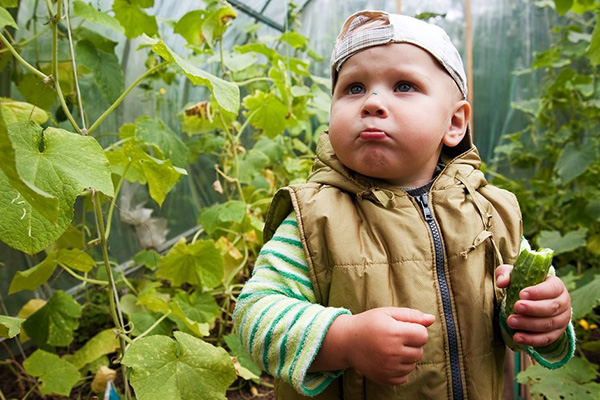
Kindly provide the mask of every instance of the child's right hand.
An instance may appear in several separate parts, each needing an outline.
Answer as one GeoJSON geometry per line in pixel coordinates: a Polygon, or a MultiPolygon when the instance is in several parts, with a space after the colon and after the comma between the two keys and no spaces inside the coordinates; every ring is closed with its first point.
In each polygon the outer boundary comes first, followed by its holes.
{"type": "Polygon", "coordinates": [[[347,360],[350,365],[369,379],[382,384],[393,385],[400,385],[406,383],[408,374],[413,371],[417,362],[423,357],[423,346],[428,342],[428,333],[427,329],[435,320],[434,316],[414,309],[391,307],[373,309],[345,318],[347,360]]]}

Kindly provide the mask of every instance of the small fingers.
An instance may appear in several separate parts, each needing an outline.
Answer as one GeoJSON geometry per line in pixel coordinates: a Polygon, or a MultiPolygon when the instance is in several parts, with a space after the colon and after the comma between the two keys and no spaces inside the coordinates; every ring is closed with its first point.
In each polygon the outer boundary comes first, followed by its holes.
{"type": "Polygon", "coordinates": [[[512,314],[507,319],[508,326],[515,330],[531,332],[540,332],[538,333],[550,332],[558,329],[560,330],[564,330],[570,321],[571,315],[570,310],[568,310],[553,317],[540,317],[542,318],[524,316],[519,314],[512,314]]]}
{"type": "Polygon", "coordinates": [[[507,288],[510,282],[510,274],[514,266],[506,264],[505,264],[498,266],[495,271],[496,281],[497,286],[500,288],[507,288]]]}
{"type": "Polygon", "coordinates": [[[559,338],[563,333],[565,329],[558,329],[550,332],[540,333],[536,333],[518,332],[513,335],[513,340],[518,344],[536,347],[543,347],[547,346],[551,344],[559,338]]]}
{"type": "Polygon", "coordinates": [[[569,298],[564,284],[557,276],[547,276],[545,281],[537,285],[528,287],[522,290],[519,295],[522,300],[539,300],[552,299],[562,297],[569,298]]]}

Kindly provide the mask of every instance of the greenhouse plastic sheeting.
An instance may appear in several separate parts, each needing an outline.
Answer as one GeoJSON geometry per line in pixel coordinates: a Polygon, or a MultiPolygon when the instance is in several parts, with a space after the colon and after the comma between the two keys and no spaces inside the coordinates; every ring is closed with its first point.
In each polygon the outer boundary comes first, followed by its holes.
{"type": "MultiPolygon", "coordinates": [[[[529,74],[513,74],[530,66],[533,51],[544,49],[548,45],[549,27],[555,12],[536,8],[532,1],[502,0],[479,0],[471,2],[473,44],[474,138],[484,161],[492,160],[493,150],[503,134],[517,130],[524,125],[520,115],[511,111],[511,102],[527,98],[538,86],[535,77],[529,74]]],[[[295,10],[301,10],[302,33],[310,39],[310,46],[323,56],[323,62],[311,64],[311,72],[329,78],[329,58],[334,40],[344,19],[350,14],[363,9],[378,9],[410,15],[426,12],[442,14],[433,21],[446,29],[464,58],[466,54],[466,23],[465,2],[456,0],[383,1],[300,0],[295,10]]],[[[146,193],[137,193],[135,186],[129,187],[132,204],[119,203],[121,209],[145,202],[147,207],[153,208],[153,217],[166,220],[168,232],[163,231],[164,239],[172,239],[194,226],[199,208],[216,202],[217,198],[211,186],[215,171],[209,160],[202,160],[188,167],[189,175],[179,183],[160,209],[148,201],[146,193]]],[[[164,95],[169,97],[171,109],[162,109],[159,115],[175,132],[180,130],[178,114],[187,102],[196,102],[206,98],[207,90],[189,85],[184,78],[164,95]]],[[[123,122],[132,122],[145,111],[156,108],[155,99],[140,99],[140,92],[134,90],[115,115],[106,120],[97,132],[114,132],[123,122]]],[[[119,262],[125,262],[141,248],[132,232],[136,229],[115,219],[111,236],[111,250],[119,262]]],[[[39,262],[8,248],[0,242],[0,260],[5,264],[0,270],[0,292],[5,300],[8,287],[15,271],[25,269],[39,262]]],[[[258,18],[238,9],[238,16],[224,40],[224,45],[242,44],[247,37],[241,27],[257,22],[262,25],[258,35],[279,35],[280,31],[261,22],[258,18]]],[[[125,74],[126,85],[130,83],[145,70],[143,57],[134,57],[133,53],[140,43],[139,39],[120,43],[117,49],[125,74]]],[[[288,1],[278,0],[238,1],[250,9],[286,28],[288,1]]],[[[176,19],[203,4],[195,0],[157,1],[151,13],[166,19],[176,19]]],[[[174,34],[170,26],[163,24],[161,34],[172,48],[183,55],[188,51],[182,38],[174,34]]],[[[14,314],[32,293],[20,293],[9,298],[7,302],[8,314],[14,314]]],[[[27,7],[30,2],[21,2],[20,21],[32,15],[27,7]]],[[[110,9],[112,1],[98,1],[93,4],[103,10],[110,9]]],[[[58,282],[60,287],[68,287],[73,282],[63,275],[58,282]]],[[[34,295],[45,297],[43,290],[34,295]]]]}

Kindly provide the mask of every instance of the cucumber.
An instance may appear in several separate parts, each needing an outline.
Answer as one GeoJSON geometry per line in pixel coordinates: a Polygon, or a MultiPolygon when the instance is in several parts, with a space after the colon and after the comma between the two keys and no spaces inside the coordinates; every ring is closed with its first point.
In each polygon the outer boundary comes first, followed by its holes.
{"type": "MultiPolygon", "coordinates": [[[[502,305],[502,311],[505,318],[514,313],[514,305],[519,299],[519,294],[522,289],[539,284],[545,280],[551,265],[554,252],[552,249],[544,248],[534,251],[527,245],[522,248],[518,258],[511,273],[510,281],[505,298],[502,305]]],[[[506,325],[507,334],[504,338],[509,347],[514,350],[520,347],[511,339],[515,332],[506,325]]]]}

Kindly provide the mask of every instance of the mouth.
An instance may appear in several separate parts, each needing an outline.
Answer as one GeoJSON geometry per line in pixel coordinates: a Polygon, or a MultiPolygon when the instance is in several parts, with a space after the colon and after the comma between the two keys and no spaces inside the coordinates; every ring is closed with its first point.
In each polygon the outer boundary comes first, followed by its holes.
{"type": "Polygon", "coordinates": [[[383,131],[375,128],[368,128],[361,132],[359,136],[361,140],[366,141],[379,141],[383,140],[387,138],[387,134],[383,131]]]}

